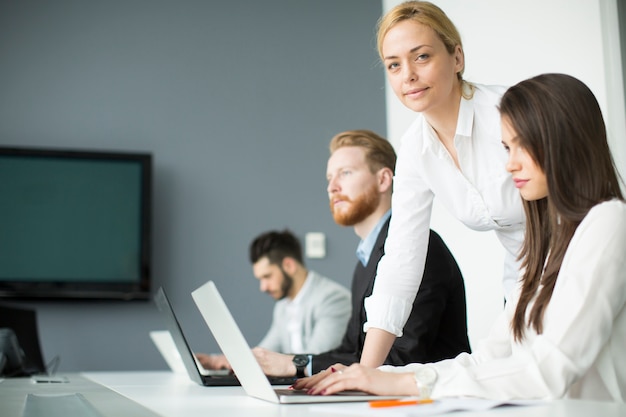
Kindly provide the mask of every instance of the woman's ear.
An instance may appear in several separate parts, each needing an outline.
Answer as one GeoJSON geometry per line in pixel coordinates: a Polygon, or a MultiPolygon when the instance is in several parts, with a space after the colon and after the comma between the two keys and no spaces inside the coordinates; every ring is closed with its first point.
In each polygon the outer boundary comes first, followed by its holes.
{"type": "Polygon", "coordinates": [[[457,74],[463,71],[465,63],[464,62],[464,53],[460,45],[456,45],[454,53],[455,57],[455,73],[457,74]]]}

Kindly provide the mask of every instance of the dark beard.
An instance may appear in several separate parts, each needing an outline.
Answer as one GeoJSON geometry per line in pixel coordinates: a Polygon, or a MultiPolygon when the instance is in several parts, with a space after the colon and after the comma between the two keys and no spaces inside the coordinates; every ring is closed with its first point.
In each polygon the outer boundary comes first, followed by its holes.
{"type": "Polygon", "coordinates": [[[341,199],[350,203],[348,210],[339,212],[340,211],[335,212],[332,201],[330,203],[330,210],[336,223],[343,226],[352,226],[361,222],[374,212],[379,205],[381,197],[378,192],[376,184],[374,184],[369,188],[352,201],[343,195],[338,195],[341,199]]]}
{"type": "Polygon", "coordinates": [[[284,271],[282,267],[278,266],[283,275],[283,280],[281,285],[281,289],[282,293],[280,297],[279,296],[279,300],[286,298],[290,291],[293,286],[293,281],[294,283],[293,277],[292,277],[284,271]]]}

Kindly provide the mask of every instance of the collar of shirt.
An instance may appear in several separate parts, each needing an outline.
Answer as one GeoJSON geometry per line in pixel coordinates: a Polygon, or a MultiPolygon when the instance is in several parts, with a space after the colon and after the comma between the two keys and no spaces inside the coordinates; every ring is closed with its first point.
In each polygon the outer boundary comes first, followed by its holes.
{"type": "Polygon", "coordinates": [[[310,270],[302,287],[296,296],[293,300],[285,299],[286,303],[286,310],[287,314],[286,321],[286,326],[289,336],[289,341],[288,352],[303,352],[304,350],[303,333],[304,335],[303,326],[304,321],[303,316],[303,303],[306,298],[307,291],[314,286],[314,275],[310,270]]]}
{"type": "Polygon", "coordinates": [[[301,300],[306,296],[304,295],[308,290],[308,288],[312,285],[312,281],[314,281],[312,271],[309,271],[307,275],[306,279],[303,285],[298,293],[294,299],[292,300],[285,298],[286,301],[288,306],[295,305],[301,304],[301,300]]]}
{"type": "MultiPolygon", "coordinates": [[[[461,97],[455,135],[455,139],[461,137],[471,138],[472,134],[474,115],[474,110],[473,101],[461,97]]],[[[439,149],[443,146],[431,125],[427,122],[425,118],[422,118],[423,124],[423,135],[424,139],[423,144],[422,153],[424,153],[435,146],[439,149]]]]}
{"type": "Polygon", "coordinates": [[[377,239],[379,233],[385,223],[391,214],[391,209],[384,214],[374,228],[370,232],[366,238],[360,241],[356,251],[356,255],[359,260],[363,266],[367,266],[370,256],[377,239]]]}

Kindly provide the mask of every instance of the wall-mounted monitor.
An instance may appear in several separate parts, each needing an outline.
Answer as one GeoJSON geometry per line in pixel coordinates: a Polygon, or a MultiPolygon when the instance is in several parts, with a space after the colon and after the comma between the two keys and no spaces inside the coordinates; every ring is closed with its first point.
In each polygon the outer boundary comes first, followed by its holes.
{"type": "Polygon", "coordinates": [[[151,202],[152,156],[148,153],[32,148],[0,147],[0,298],[71,299],[81,298],[106,299],[149,299],[151,275],[151,202]]]}

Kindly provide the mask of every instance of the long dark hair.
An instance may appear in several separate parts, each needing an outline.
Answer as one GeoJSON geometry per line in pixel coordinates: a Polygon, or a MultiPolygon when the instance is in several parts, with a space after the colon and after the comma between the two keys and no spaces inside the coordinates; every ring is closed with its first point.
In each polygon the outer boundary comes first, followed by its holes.
{"type": "Polygon", "coordinates": [[[623,199],[618,175],[608,145],[605,125],[599,105],[591,90],[583,83],[575,78],[564,74],[544,74],[521,82],[507,90],[502,99],[499,108],[502,117],[507,119],[517,134],[519,142],[546,175],[549,196],[540,200],[523,202],[527,220],[525,238],[520,254],[524,271],[520,298],[511,324],[515,339],[521,341],[524,337],[526,310],[531,300],[538,295],[530,312],[528,324],[541,334],[543,329],[543,316],[552,295],[565,252],[576,229],[591,208],[601,202],[616,198],[623,199]]]}

